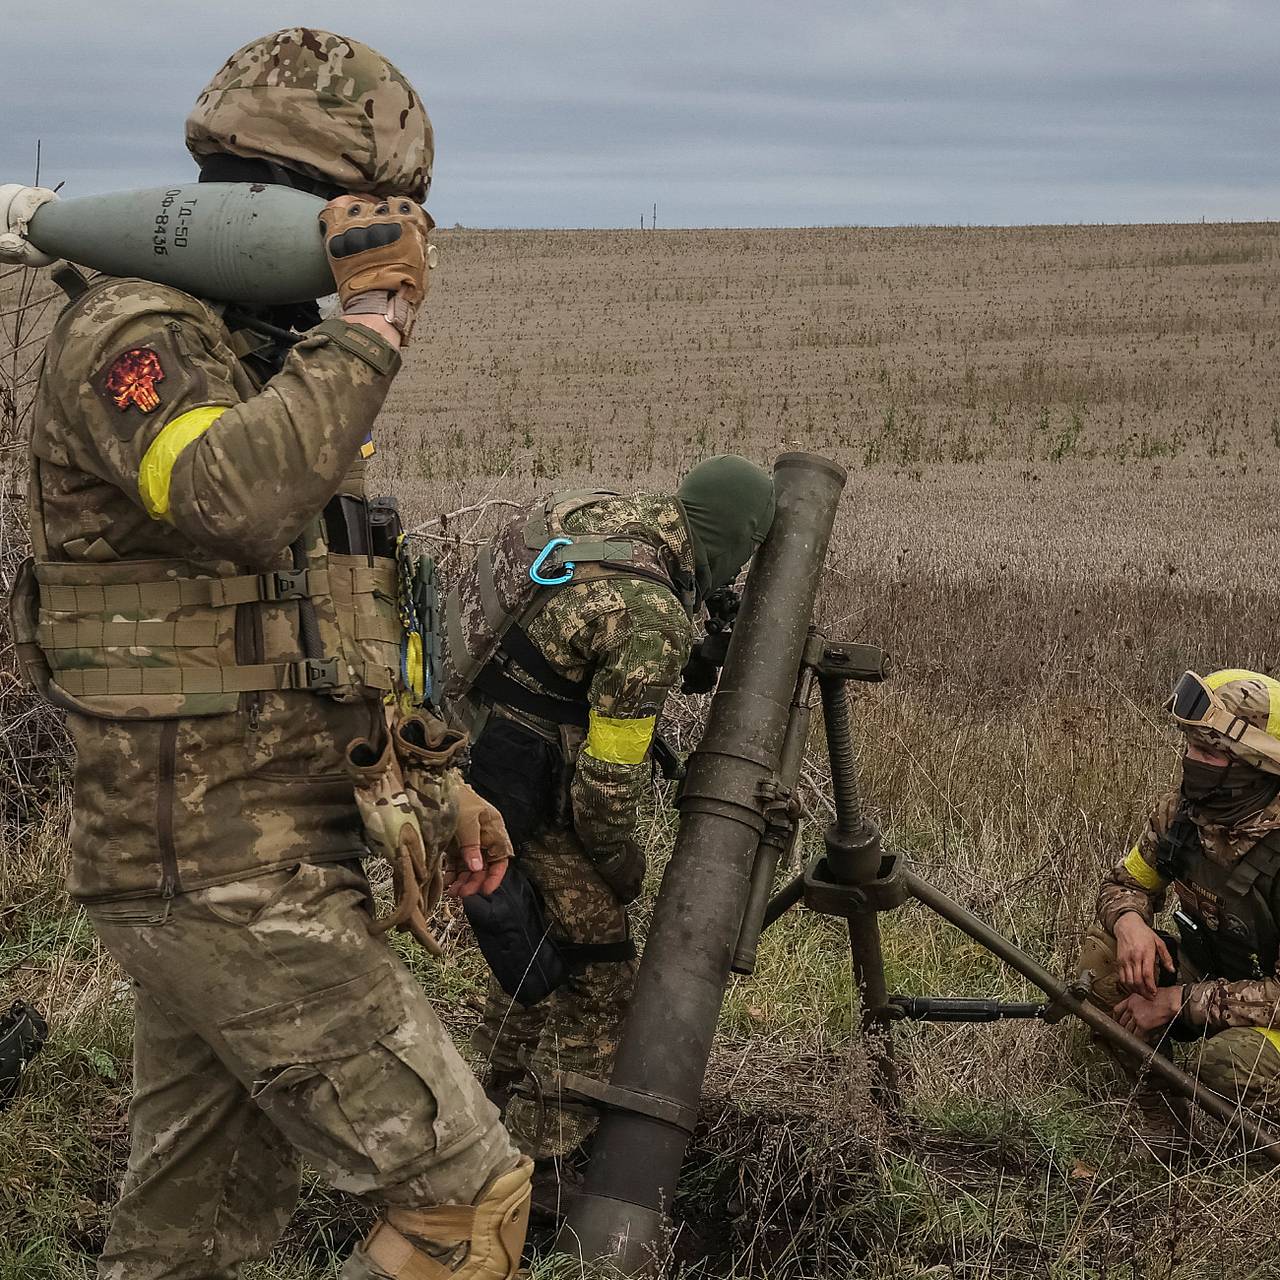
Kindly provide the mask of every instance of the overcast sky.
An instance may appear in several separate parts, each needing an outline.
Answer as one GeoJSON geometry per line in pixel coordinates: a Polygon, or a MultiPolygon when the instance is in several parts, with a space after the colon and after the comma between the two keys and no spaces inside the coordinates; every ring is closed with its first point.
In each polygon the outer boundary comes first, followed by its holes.
{"type": "Polygon", "coordinates": [[[172,182],[193,172],[182,142],[183,119],[198,91],[233,49],[272,28],[305,23],[362,38],[392,58],[419,89],[432,114],[439,145],[430,207],[440,223],[491,226],[635,226],[656,200],[660,226],[1150,221],[1277,217],[1280,213],[1280,7],[1272,0],[731,0],[470,0],[441,2],[224,0],[176,6],[121,0],[0,0],[0,181],[30,181],[37,137],[43,139],[44,181],[66,180],[65,196],[172,182]]]}

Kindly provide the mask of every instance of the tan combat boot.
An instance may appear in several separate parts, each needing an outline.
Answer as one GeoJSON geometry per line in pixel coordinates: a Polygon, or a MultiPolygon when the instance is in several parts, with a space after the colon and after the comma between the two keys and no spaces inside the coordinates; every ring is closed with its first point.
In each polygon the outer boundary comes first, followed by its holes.
{"type": "Polygon", "coordinates": [[[471,1205],[444,1205],[426,1209],[389,1208],[343,1269],[344,1280],[487,1280],[513,1280],[518,1274],[528,1224],[532,1162],[524,1157],[515,1168],[493,1180],[471,1205]]]}

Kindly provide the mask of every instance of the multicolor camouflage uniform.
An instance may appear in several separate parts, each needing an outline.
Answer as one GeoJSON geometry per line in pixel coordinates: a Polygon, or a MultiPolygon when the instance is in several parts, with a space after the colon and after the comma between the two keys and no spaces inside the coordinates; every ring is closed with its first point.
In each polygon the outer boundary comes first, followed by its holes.
{"type": "MultiPolygon", "coordinates": [[[[206,714],[199,696],[116,698],[119,719],[72,711],[68,718],[77,753],[70,888],[135,984],[137,1014],[130,1170],[98,1274],[110,1280],[234,1277],[244,1260],[265,1257],[295,1202],[302,1155],[334,1185],[383,1204],[414,1209],[472,1199],[519,1158],[472,1074],[458,1055],[421,989],[381,938],[370,937],[360,821],[342,758],[347,742],[378,731],[383,713],[379,692],[360,688],[344,702],[298,688],[240,694],[222,714],[206,714]]],[[[50,339],[33,422],[30,495],[33,538],[47,574],[75,577],[87,565],[131,584],[148,561],[183,561],[214,577],[291,568],[288,546],[336,493],[363,495],[362,451],[401,358],[375,333],[334,318],[309,331],[265,384],[252,367],[263,341],[193,296],[143,281],[105,279],[65,309],[50,339]]],[[[237,605],[233,662],[299,658],[299,603],[265,601],[237,605]]],[[[292,63],[291,81],[315,100],[316,75],[367,57],[339,37],[306,32],[319,59],[292,63]]],[[[375,1274],[353,1257],[343,1275],[362,1280],[375,1274]]],[[[335,152],[335,141],[314,137],[318,161],[335,152]]],[[[404,127],[385,115],[384,143],[404,127]]],[[[86,668],[110,650],[83,651],[86,668]]]]}
{"type": "MultiPolygon", "coordinates": [[[[1216,1092],[1254,1107],[1280,1105],[1280,979],[1267,978],[1230,981],[1198,972],[1180,952],[1178,980],[1189,984],[1180,1019],[1187,1027],[1203,1031],[1205,1038],[1195,1042],[1189,1071],[1216,1092]]],[[[1150,926],[1164,906],[1169,882],[1156,871],[1157,850],[1170,829],[1181,798],[1176,790],[1164,798],[1150,816],[1131,852],[1108,871],[1098,895],[1096,918],[1086,936],[1078,967],[1094,974],[1093,999],[1108,1012],[1129,992],[1118,978],[1114,926],[1121,915],[1132,910],[1150,926]]],[[[1195,820],[1207,856],[1222,867],[1234,866],[1263,836],[1280,829],[1279,797],[1255,815],[1228,828],[1195,820]]],[[[1280,892],[1273,891],[1272,909],[1280,919],[1280,892]]]]}
{"type": "MultiPolygon", "coordinates": [[[[560,935],[571,943],[607,943],[625,940],[630,934],[626,907],[598,874],[589,853],[634,837],[639,810],[651,786],[648,727],[637,758],[622,761],[601,744],[595,725],[658,718],[685,665],[693,638],[690,613],[672,591],[647,578],[623,577],[572,585],[557,592],[528,628],[530,638],[559,674],[576,681],[589,677],[593,730],[570,746],[577,759],[569,789],[573,827],[546,831],[519,850],[521,864],[541,890],[560,935]]],[[[521,1009],[493,982],[475,1042],[495,1075],[516,1074],[523,1051],[540,1078],[560,1070],[607,1080],[636,972],[635,960],[590,964],[557,993],[530,1009],[521,1009]]],[[[671,497],[643,495],[599,502],[571,515],[565,523],[569,533],[623,533],[639,527],[660,538],[670,564],[682,578],[693,580],[693,547],[682,512],[671,497]]],[[[594,1113],[517,1098],[508,1106],[506,1125],[521,1149],[536,1157],[561,1156],[580,1146],[595,1128],[594,1113]]],[[[498,708],[557,742],[559,727],[507,708],[498,708]]],[[[509,673],[536,688],[517,668],[509,673]]]]}

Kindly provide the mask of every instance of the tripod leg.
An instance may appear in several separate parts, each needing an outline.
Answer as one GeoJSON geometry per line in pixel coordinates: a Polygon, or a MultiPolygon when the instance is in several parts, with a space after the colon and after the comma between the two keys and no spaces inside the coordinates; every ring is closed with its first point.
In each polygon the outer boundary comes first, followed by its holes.
{"type": "Polygon", "coordinates": [[[875,911],[848,917],[849,943],[853,974],[860,994],[862,1027],[870,1058],[877,1070],[872,1097],[887,1110],[896,1110],[899,1098],[899,1076],[893,1048],[890,1024],[886,1021],[884,1013],[888,1000],[878,919],[875,911]]]}

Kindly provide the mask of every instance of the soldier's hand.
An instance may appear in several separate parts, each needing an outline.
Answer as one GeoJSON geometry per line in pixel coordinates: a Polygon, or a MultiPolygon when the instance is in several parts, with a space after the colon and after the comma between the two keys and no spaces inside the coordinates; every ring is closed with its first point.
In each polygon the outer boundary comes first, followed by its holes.
{"type": "Polygon", "coordinates": [[[1172,957],[1162,938],[1135,912],[1126,912],[1115,921],[1114,931],[1116,940],[1118,969],[1120,981],[1127,989],[1150,999],[1156,995],[1160,969],[1172,973],[1175,967],[1172,957]]]}
{"type": "Polygon", "coordinates": [[[319,216],[326,253],[335,279],[344,318],[374,317],[394,327],[406,345],[418,310],[427,292],[434,247],[428,244],[428,234],[433,224],[423,208],[406,197],[381,198],[346,194],[327,203],[319,216]]]}
{"type": "Polygon", "coordinates": [[[695,647],[681,673],[682,680],[681,687],[682,692],[688,694],[705,694],[715,689],[719,675],[719,667],[704,655],[699,647],[695,647]]]}
{"type": "Polygon", "coordinates": [[[1171,1023],[1178,1015],[1181,1009],[1184,994],[1181,985],[1159,989],[1152,998],[1135,993],[1127,997],[1114,1007],[1113,1014],[1121,1026],[1135,1034],[1144,1036],[1171,1023]]]}
{"type": "Polygon", "coordinates": [[[645,876],[646,860],[644,851],[634,840],[627,838],[615,844],[588,849],[588,854],[598,874],[624,905],[634,901],[640,894],[645,876]]]}
{"type": "Polygon", "coordinates": [[[457,899],[479,892],[490,894],[500,885],[513,849],[500,813],[494,806],[480,796],[468,785],[462,784],[457,791],[457,823],[446,859],[447,892],[457,899]]]}

